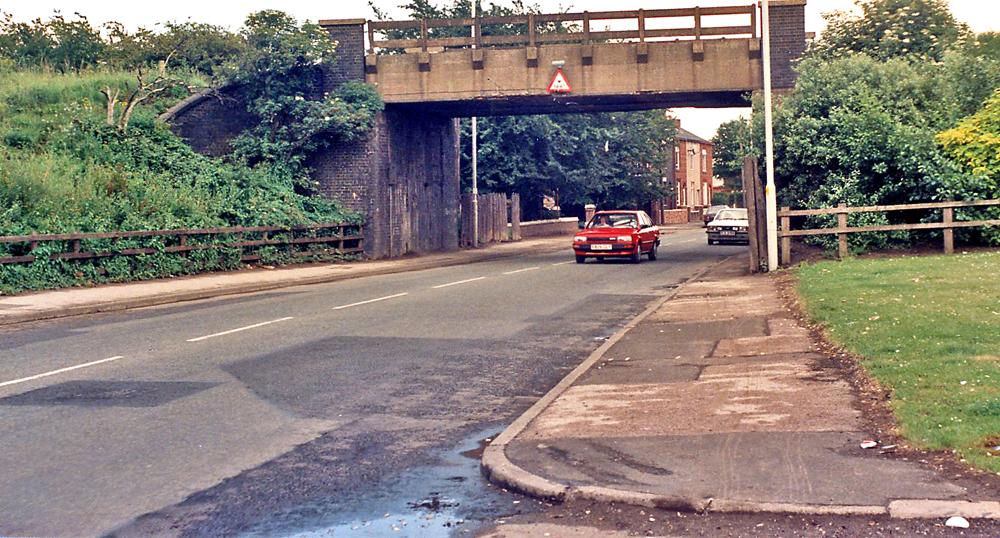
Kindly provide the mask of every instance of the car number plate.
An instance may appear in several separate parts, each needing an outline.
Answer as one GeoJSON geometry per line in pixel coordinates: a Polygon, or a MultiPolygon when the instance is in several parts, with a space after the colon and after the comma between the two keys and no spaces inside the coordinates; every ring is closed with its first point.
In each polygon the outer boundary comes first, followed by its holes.
{"type": "Polygon", "coordinates": [[[612,245],[610,244],[595,244],[591,245],[591,250],[600,250],[607,251],[612,250],[612,245]]]}
{"type": "Polygon", "coordinates": [[[727,236],[735,236],[736,234],[736,232],[734,231],[728,230],[726,231],[722,231],[721,230],[720,235],[727,236]]]}

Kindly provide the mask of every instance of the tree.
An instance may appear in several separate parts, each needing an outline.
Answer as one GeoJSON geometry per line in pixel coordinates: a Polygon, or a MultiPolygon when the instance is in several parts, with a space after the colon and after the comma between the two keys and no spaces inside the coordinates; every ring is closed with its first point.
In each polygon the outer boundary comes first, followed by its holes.
{"type": "Polygon", "coordinates": [[[335,44],[321,27],[312,23],[300,23],[281,11],[265,10],[248,15],[243,31],[247,49],[227,70],[228,80],[241,90],[248,103],[247,109],[259,122],[234,140],[235,157],[252,165],[264,164],[285,170],[296,178],[300,188],[307,191],[312,188],[304,164],[314,152],[334,141],[346,142],[357,139],[373,127],[375,115],[383,106],[375,89],[363,83],[347,83],[334,93],[323,93],[319,86],[325,69],[335,61],[335,44]]]}
{"type": "Polygon", "coordinates": [[[54,47],[54,41],[48,32],[46,24],[40,19],[36,19],[30,23],[22,23],[14,21],[12,15],[8,13],[3,13],[3,18],[0,22],[0,55],[10,59],[20,66],[37,65],[47,64],[51,59],[51,52],[54,47]]]}
{"type": "MultiPolygon", "coordinates": [[[[981,110],[960,122],[957,126],[939,134],[936,139],[945,152],[959,168],[961,173],[954,176],[946,184],[944,190],[945,196],[956,199],[991,199],[1000,198],[1000,89],[997,89],[981,110]]],[[[985,240],[995,245],[1000,244],[1000,231],[992,227],[980,231],[985,240]]],[[[978,218],[993,219],[1000,217],[1000,212],[995,208],[978,211],[978,218]]],[[[966,218],[973,217],[967,209],[965,213],[966,218]]]]}
{"type": "MultiPolygon", "coordinates": [[[[899,204],[939,200],[956,169],[935,143],[935,134],[949,125],[946,99],[942,97],[943,86],[936,81],[937,75],[916,64],[899,58],[881,62],[863,55],[856,55],[830,61],[812,57],[802,62],[795,90],[783,100],[775,115],[775,171],[779,197],[783,205],[808,208],[831,207],[843,202],[853,206],[899,204]]],[[[879,224],[916,218],[904,211],[886,214],[851,215],[851,224],[879,224]]],[[[858,247],[884,246],[896,240],[905,241],[907,236],[895,236],[859,234],[852,242],[858,247]]]]}
{"type": "Polygon", "coordinates": [[[737,190],[742,190],[742,165],[744,156],[755,154],[750,120],[741,117],[721,124],[712,140],[714,145],[713,158],[713,170],[716,175],[723,178],[727,187],[737,190]]]}
{"type": "Polygon", "coordinates": [[[957,121],[961,118],[971,115],[981,108],[1000,84],[1000,33],[990,32],[972,36],[958,43],[945,53],[941,67],[943,78],[940,82],[946,86],[949,103],[948,110],[952,113],[951,121],[957,121]]]}
{"type": "Polygon", "coordinates": [[[938,134],[937,140],[946,152],[961,168],[963,172],[978,179],[981,186],[973,195],[987,198],[1000,197],[1000,89],[997,89],[981,110],[960,122],[957,126],[938,134]]]}
{"type": "MultiPolygon", "coordinates": [[[[521,194],[525,219],[544,217],[541,205],[542,195],[555,196],[563,208],[579,207],[593,202],[603,207],[638,207],[668,194],[671,186],[663,182],[672,159],[674,126],[662,111],[647,112],[546,115],[518,117],[484,118],[480,121],[479,169],[481,190],[521,194]]],[[[463,178],[470,178],[471,145],[466,122],[462,143],[463,178]]]]}
{"type": "Polygon", "coordinates": [[[160,95],[179,87],[183,88],[189,93],[194,93],[194,88],[188,85],[184,79],[167,76],[166,63],[169,58],[164,61],[163,67],[154,78],[150,78],[148,72],[140,67],[136,69],[136,86],[126,90],[123,97],[121,88],[107,86],[100,90],[106,101],[106,125],[113,126],[123,132],[127,130],[133,114],[138,106],[156,99],[160,95]]]}
{"type": "Polygon", "coordinates": [[[827,26],[820,38],[810,46],[810,54],[828,58],[840,57],[852,53],[864,53],[881,60],[914,55],[939,62],[949,47],[970,35],[968,27],[954,18],[945,0],[856,0],[863,13],[859,16],[851,12],[837,11],[825,14],[827,26]]]}
{"type": "Polygon", "coordinates": [[[78,72],[86,67],[96,65],[104,52],[105,44],[99,32],[91,26],[87,18],[79,13],[75,13],[76,19],[70,21],[57,12],[46,25],[54,43],[51,53],[51,60],[54,66],[62,72],[72,70],[78,72]]]}

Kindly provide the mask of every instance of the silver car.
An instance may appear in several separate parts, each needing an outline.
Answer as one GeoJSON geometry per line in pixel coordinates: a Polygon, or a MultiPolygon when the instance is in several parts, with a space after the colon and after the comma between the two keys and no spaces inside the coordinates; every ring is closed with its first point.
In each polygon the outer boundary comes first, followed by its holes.
{"type": "Polygon", "coordinates": [[[749,240],[748,229],[749,225],[747,209],[743,208],[731,208],[719,211],[716,215],[715,219],[710,222],[707,227],[707,234],[708,244],[718,244],[726,242],[749,244],[749,240]]]}

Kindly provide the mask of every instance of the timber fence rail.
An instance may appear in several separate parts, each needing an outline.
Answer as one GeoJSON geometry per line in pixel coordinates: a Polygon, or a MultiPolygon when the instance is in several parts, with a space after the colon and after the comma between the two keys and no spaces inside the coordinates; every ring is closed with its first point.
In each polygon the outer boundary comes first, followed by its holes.
{"type": "Polygon", "coordinates": [[[305,257],[326,254],[345,255],[363,252],[362,226],[357,224],[329,223],[286,227],[273,226],[184,229],[90,233],[39,234],[11,236],[0,236],[0,265],[33,263],[40,258],[54,260],[88,260],[120,256],[150,255],[164,253],[185,253],[202,250],[228,248],[239,248],[242,262],[260,261],[260,247],[282,247],[289,257],[305,257]]]}
{"type": "Polygon", "coordinates": [[[820,235],[838,235],[838,258],[845,258],[849,253],[848,235],[854,233],[897,231],[936,230],[943,230],[943,248],[945,253],[954,253],[954,229],[990,226],[1000,226],[1000,219],[970,220],[956,221],[954,213],[957,208],[1000,206],[1000,198],[991,200],[934,202],[909,204],[851,207],[843,203],[834,208],[812,209],[793,209],[783,206],[778,213],[781,223],[779,233],[781,252],[781,264],[786,265],[791,264],[791,238],[796,237],[820,235]],[[941,209],[941,222],[930,222],[876,225],[852,227],[848,225],[848,215],[860,213],[880,213],[896,211],[937,210],[941,209]],[[837,215],[837,226],[833,228],[791,229],[791,217],[837,215]]]}
{"type": "Polygon", "coordinates": [[[371,21],[367,23],[370,54],[377,49],[399,49],[427,51],[431,48],[459,48],[525,45],[531,47],[548,43],[578,43],[586,45],[607,41],[630,41],[642,43],[651,40],[688,38],[698,40],[704,37],[743,36],[757,38],[757,11],[754,5],[703,7],[671,9],[534,14],[512,16],[391,21],[371,21]],[[629,26],[635,26],[635,30],[612,30],[608,28],[593,32],[592,25],[625,20],[629,26]],[[714,17],[744,16],[747,23],[740,25],[704,25],[705,20],[727,22],[714,17]],[[419,38],[380,39],[376,36],[394,32],[419,32],[419,38]],[[435,29],[460,28],[465,37],[431,36],[435,29]],[[674,22],[689,19],[691,26],[672,27],[663,20],[674,22]],[[493,33],[490,28],[500,27],[501,32],[493,33]],[[550,31],[553,25],[557,26],[557,31],[550,31]]]}

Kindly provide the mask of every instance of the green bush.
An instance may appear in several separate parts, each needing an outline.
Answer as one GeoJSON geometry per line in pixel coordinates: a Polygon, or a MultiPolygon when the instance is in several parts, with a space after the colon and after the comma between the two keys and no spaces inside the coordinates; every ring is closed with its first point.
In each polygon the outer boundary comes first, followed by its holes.
{"type": "MultiPolygon", "coordinates": [[[[359,222],[360,216],[345,212],[328,200],[310,198],[296,192],[296,174],[282,167],[260,162],[257,166],[198,155],[164,126],[154,122],[155,113],[177,97],[153,103],[137,112],[127,133],[104,125],[100,88],[108,84],[124,88],[131,82],[128,73],[100,72],[65,75],[35,71],[0,72],[0,198],[0,235],[266,225],[279,226],[338,221],[359,222]]],[[[34,253],[43,257],[31,265],[0,265],[0,289],[2,293],[103,282],[114,282],[236,268],[241,255],[236,249],[212,248],[182,254],[161,253],[75,262],[46,260],[45,254],[67,250],[67,244],[46,244],[34,253]]],[[[158,243],[147,239],[83,241],[83,251],[113,251],[126,248],[157,247],[158,243]]],[[[0,256],[26,254],[26,244],[0,244],[0,256]]],[[[267,263],[283,263],[289,259],[276,256],[267,263]]]]}

